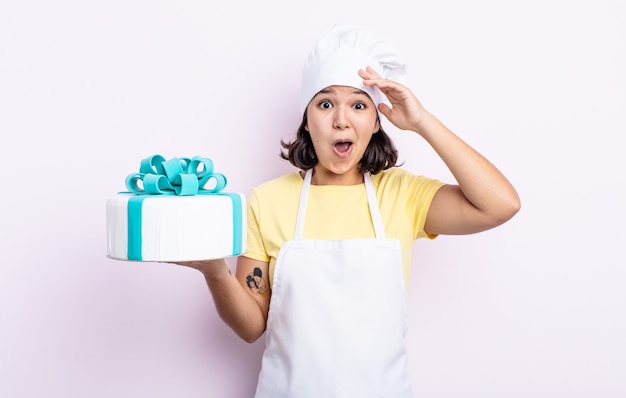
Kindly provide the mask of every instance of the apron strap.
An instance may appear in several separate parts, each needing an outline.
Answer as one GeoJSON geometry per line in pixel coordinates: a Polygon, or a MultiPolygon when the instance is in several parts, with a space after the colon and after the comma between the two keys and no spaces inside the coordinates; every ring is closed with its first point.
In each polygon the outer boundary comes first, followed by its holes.
{"type": "MultiPolygon", "coordinates": [[[[376,238],[380,239],[384,239],[385,235],[383,223],[376,196],[371,179],[370,173],[365,173],[364,176],[365,187],[367,196],[371,219],[374,227],[376,238]]],[[[302,188],[301,193],[297,217],[294,238],[296,240],[302,239],[304,224],[313,169],[310,169],[306,171],[302,188]]]]}
{"type": "Polygon", "coordinates": [[[304,226],[304,221],[308,202],[308,198],[309,190],[311,182],[313,168],[307,170],[305,175],[300,197],[299,206],[296,223],[296,228],[294,238],[296,240],[302,239],[303,230],[304,226]]]}
{"type": "Polygon", "coordinates": [[[378,204],[372,181],[371,182],[370,172],[364,174],[365,185],[371,217],[373,224],[375,230],[376,238],[380,239],[384,239],[385,235],[383,223],[382,218],[378,204]]]}

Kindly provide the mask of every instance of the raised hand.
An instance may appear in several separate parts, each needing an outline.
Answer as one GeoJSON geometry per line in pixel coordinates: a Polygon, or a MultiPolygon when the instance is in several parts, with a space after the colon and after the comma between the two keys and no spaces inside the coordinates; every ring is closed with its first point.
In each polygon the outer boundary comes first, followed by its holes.
{"type": "Polygon", "coordinates": [[[383,92],[393,107],[390,107],[384,103],[379,104],[379,111],[393,124],[398,128],[402,130],[411,130],[419,133],[421,124],[428,115],[428,113],[410,89],[400,83],[380,77],[369,65],[365,70],[359,70],[359,76],[363,78],[363,84],[367,86],[376,86],[383,92]]]}

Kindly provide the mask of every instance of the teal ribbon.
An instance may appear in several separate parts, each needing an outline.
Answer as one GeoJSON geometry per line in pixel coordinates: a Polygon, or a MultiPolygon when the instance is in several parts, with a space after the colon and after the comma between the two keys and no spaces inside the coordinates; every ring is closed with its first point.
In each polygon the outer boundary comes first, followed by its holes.
{"type": "Polygon", "coordinates": [[[242,254],[243,250],[242,245],[242,202],[241,198],[238,194],[232,193],[220,193],[217,195],[224,195],[230,197],[233,207],[233,245],[232,254],[233,256],[237,255],[242,254]]]}
{"type": "Polygon", "coordinates": [[[186,196],[200,194],[208,194],[223,191],[228,181],[223,174],[213,172],[214,168],[213,162],[208,158],[196,156],[192,158],[174,158],[167,160],[159,154],[141,160],[139,173],[130,174],[126,179],[126,185],[130,192],[138,195],[149,194],[164,194],[186,196]],[[215,185],[211,188],[207,188],[210,182],[215,185]]]}
{"type": "Polygon", "coordinates": [[[207,158],[196,156],[192,158],[174,158],[167,160],[158,154],[141,160],[139,173],[130,174],[126,179],[126,185],[130,192],[138,195],[130,198],[128,204],[128,247],[127,256],[129,260],[142,261],[142,204],[147,195],[169,195],[190,196],[198,194],[214,194],[227,196],[231,198],[233,206],[233,245],[232,256],[242,254],[242,201],[238,194],[220,192],[225,188],[227,181],[226,177],[222,174],[214,172],[213,162],[207,158]],[[213,186],[208,188],[210,182],[213,186]]]}
{"type": "Polygon", "coordinates": [[[135,260],[140,261],[143,259],[142,254],[142,207],[145,196],[134,196],[129,198],[127,210],[128,214],[128,222],[127,229],[128,241],[127,256],[128,260],[135,260]]]}

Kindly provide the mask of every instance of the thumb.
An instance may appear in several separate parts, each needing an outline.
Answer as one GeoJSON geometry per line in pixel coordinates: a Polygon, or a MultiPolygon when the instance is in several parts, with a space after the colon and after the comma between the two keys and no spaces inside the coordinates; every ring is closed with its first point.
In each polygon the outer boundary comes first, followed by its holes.
{"type": "Polygon", "coordinates": [[[392,110],[388,105],[384,103],[380,103],[378,106],[379,111],[387,118],[389,118],[390,114],[391,114],[392,110]]]}

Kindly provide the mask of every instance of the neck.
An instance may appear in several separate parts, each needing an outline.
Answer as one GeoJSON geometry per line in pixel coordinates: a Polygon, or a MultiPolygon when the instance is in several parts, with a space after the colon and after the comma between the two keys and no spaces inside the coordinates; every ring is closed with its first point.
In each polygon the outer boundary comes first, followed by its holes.
{"type": "Polygon", "coordinates": [[[351,172],[342,174],[337,174],[327,171],[323,171],[316,167],[314,167],[311,182],[312,185],[327,185],[346,186],[362,184],[364,180],[363,174],[356,169],[355,172],[351,172]]]}

